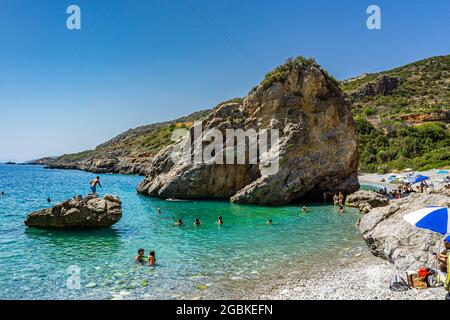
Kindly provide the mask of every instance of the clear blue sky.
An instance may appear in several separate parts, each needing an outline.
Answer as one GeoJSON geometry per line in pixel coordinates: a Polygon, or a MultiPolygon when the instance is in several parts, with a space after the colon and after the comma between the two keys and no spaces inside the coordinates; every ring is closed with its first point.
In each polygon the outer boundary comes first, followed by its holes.
{"type": "Polygon", "coordinates": [[[0,8],[0,161],[19,161],[89,149],[129,128],[182,116],[197,110],[212,107],[223,100],[244,95],[263,78],[264,74],[291,56],[301,55],[313,57],[338,79],[386,69],[431,56],[450,54],[450,1],[388,0],[305,1],[295,0],[127,0],[120,1],[52,0],[1,0],[0,8]],[[70,31],[66,28],[66,8],[71,4],[80,5],[82,12],[82,30],[70,31]],[[382,8],[382,31],[372,31],[366,28],[366,9],[372,3],[382,8]]]}

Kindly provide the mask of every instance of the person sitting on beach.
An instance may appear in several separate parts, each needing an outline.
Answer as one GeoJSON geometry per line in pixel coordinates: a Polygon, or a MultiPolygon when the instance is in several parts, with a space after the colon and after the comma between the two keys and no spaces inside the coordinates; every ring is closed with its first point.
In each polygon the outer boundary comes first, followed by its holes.
{"type": "Polygon", "coordinates": [[[272,225],[272,219],[269,219],[267,222],[268,225],[272,225]]]}
{"type": "Polygon", "coordinates": [[[196,218],[194,222],[195,227],[196,226],[200,226],[201,224],[201,222],[199,218],[196,218]]]}
{"type": "Polygon", "coordinates": [[[178,219],[177,223],[176,221],[175,224],[175,225],[182,226],[183,224],[183,223],[182,219],[178,219]]]}
{"type": "Polygon", "coordinates": [[[102,188],[102,186],[100,182],[100,177],[98,176],[90,182],[91,190],[93,194],[96,194],[97,185],[102,188]]]}
{"type": "Polygon", "coordinates": [[[445,287],[445,289],[449,292],[446,297],[446,300],[450,300],[450,242],[448,241],[450,237],[444,241],[444,245],[445,247],[444,251],[440,253],[437,255],[439,263],[439,268],[442,273],[442,278],[439,279],[444,283],[445,287]]]}
{"type": "Polygon", "coordinates": [[[156,262],[155,254],[155,250],[154,252],[153,250],[149,252],[148,262],[150,266],[154,266],[156,262]]]}
{"type": "Polygon", "coordinates": [[[217,223],[219,225],[223,225],[224,221],[223,223],[223,219],[221,215],[220,217],[219,215],[217,223]]]}
{"type": "Polygon", "coordinates": [[[334,194],[333,199],[333,203],[335,206],[339,204],[339,199],[337,195],[338,194],[334,194]]]}
{"type": "Polygon", "coordinates": [[[339,204],[339,212],[341,213],[345,213],[345,209],[343,205],[341,204],[339,204]]]}
{"type": "Polygon", "coordinates": [[[146,257],[144,256],[145,252],[146,251],[142,248],[141,248],[139,249],[138,250],[138,254],[135,258],[135,262],[139,263],[143,263],[145,261],[146,257]]]}

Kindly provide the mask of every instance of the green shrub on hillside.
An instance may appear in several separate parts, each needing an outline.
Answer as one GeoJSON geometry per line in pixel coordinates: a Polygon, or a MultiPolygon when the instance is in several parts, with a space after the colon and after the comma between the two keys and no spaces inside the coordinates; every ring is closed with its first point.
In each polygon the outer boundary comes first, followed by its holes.
{"type": "Polygon", "coordinates": [[[427,123],[417,126],[406,126],[403,124],[396,123],[384,128],[385,132],[376,128],[363,117],[357,117],[356,121],[359,138],[359,167],[362,172],[376,172],[383,173],[393,169],[400,170],[407,168],[411,168],[415,170],[426,170],[450,165],[450,133],[443,124],[437,123],[427,123]]]}

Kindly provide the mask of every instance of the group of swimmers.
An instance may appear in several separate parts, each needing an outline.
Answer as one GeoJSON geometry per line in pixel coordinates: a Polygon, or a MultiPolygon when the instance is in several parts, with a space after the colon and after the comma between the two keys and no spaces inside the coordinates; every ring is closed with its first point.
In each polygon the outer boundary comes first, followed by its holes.
{"type": "Polygon", "coordinates": [[[341,191],[337,194],[335,193],[333,197],[333,202],[334,206],[338,206],[340,214],[345,212],[344,204],[344,200],[345,198],[341,191]]]}
{"type": "Polygon", "coordinates": [[[147,263],[151,266],[154,266],[156,262],[155,253],[155,251],[151,250],[148,257],[145,256],[145,251],[143,248],[139,248],[141,249],[138,249],[138,254],[135,258],[135,262],[143,264],[147,263]]]}
{"type": "MultiPolygon", "coordinates": [[[[199,218],[196,218],[194,221],[194,225],[197,226],[203,225],[199,218]]],[[[174,225],[181,226],[185,225],[184,224],[182,220],[183,219],[178,219],[178,221],[174,223],[174,225]]],[[[222,216],[219,216],[218,219],[217,223],[218,225],[222,225],[224,224],[222,216]]],[[[156,210],[160,213],[161,212],[160,208],[159,208],[156,210]]]]}

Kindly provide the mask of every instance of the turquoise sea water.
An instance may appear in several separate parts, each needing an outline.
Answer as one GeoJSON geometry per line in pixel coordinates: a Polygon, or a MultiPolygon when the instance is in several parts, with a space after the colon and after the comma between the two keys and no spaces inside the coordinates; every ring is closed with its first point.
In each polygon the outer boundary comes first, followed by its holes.
{"type": "Polygon", "coordinates": [[[356,210],[348,209],[346,214],[340,214],[332,206],[320,204],[310,205],[309,213],[301,214],[298,206],[288,206],[275,208],[235,205],[225,202],[202,201],[172,202],[138,195],[134,189],[142,177],[119,175],[101,175],[104,189],[100,189],[100,196],[106,193],[118,195],[123,203],[123,216],[120,222],[110,228],[101,230],[75,231],[40,230],[26,227],[23,222],[28,213],[48,206],[47,197],[51,198],[53,204],[79,194],[87,194],[93,174],[79,171],[47,170],[39,166],[0,165],[0,190],[7,194],[0,197],[0,299],[109,299],[113,298],[142,299],[208,298],[225,297],[231,292],[242,290],[242,283],[259,283],[270,276],[282,276],[300,268],[313,268],[332,259],[351,255],[360,250],[364,244],[355,226],[358,216],[356,210]],[[156,251],[157,265],[153,267],[137,265],[132,261],[139,247],[156,251]],[[70,265],[80,269],[80,289],[66,285],[73,279],[68,272],[70,265]],[[185,226],[179,227],[172,225],[179,217],[185,221],[185,226]],[[219,215],[223,216],[225,224],[219,227],[215,223],[219,215]],[[197,216],[204,223],[197,228],[192,223],[197,216]],[[273,218],[273,226],[265,223],[269,218],[273,218]],[[159,206],[162,210],[162,215],[155,212],[159,206]]]}

